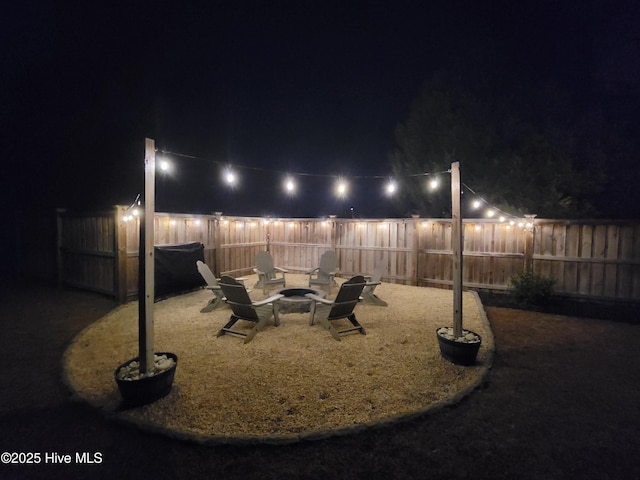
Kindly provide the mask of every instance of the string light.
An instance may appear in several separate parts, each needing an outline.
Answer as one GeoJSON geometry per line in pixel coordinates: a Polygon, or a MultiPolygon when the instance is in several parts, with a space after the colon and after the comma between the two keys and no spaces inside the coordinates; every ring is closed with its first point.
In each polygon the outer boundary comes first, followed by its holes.
{"type": "Polygon", "coordinates": [[[159,167],[161,171],[165,172],[169,172],[171,169],[171,164],[167,160],[163,160],[159,162],[159,167]]]}
{"type": "Polygon", "coordinates": [[[234,172],[234,171],[229,168],[227,168],[224,172],[224,178],[227,184],[232,187],[236,186],[237,180],[237,176],[234,172]]]}
{"type": "Polygon", "coordinates": [[[285,185],[284,183],[285,191],[290,195],[291,195],[295,193],[296,187],[295,183],[291,177],[287,177],[285,180],[285,185]]]}
{"type": "MultiPolygon", "coordinates": [[[[291,174],[284,174],[283,188],[287,194],[293,195],[297,189],[297,185],[293,178],[298,177],[323,177],[336,179],[334,193],[340,198],[347,198],[349,187],[347,180],[343,177],[331,174],[316,174],[301,172],[296,172],[291,174]]],[[[203,158],[169,151],[161,150],[164,155],[172,155],[191,159],[204,160],[225,166],[222,173],[224,182],[234,189],[238,184],[238,177],[236,170],[245,169],[274,172],[274,170],[262,167],[254,167],[234,164],[233,167],[227,163],[215,160],[207,160],[203,158]]],[[[479,210],[484,204],[488,207],[484,215],[489,218],[494,218],[499,213],[498,221],[503,224],[510,218],[509,226],[513,226],[517,223],[512,219],[517,219],[517,217],[504,212],[480,196],[467,185],[462,183],[463,187],[475,197],[471,204],[472,210],[479,210]]],[[[427,183],[429,190],[436,190],[440,185],[439,175],[450,173],[450,169],[437,172],[427,172],[405,175],[405,177],[433,177],[427,183]]],[[[397,193],[399,187],[395,179],[387,180],[384,191],[388,197],[397,193]]],[[[165,172],[172,171],[173,165],[164,157],[159,163],[159,168],[165,172]]],[[[381,175],[357,175],[349,178],[358,179],[384,179],[389,177],[381,175]]],[[[125,221],[131,216],[139,215],[133,204],[127,211],[131,211],[131,214],[125,217],[125,221]]],[[[520,221],[517,226],[525,228],[532,228],[533,224],[520,221]]],[[[275,173],[283,173],[276,170],[275,173]]]]}
{"type": "Polygon", "coordinates": [[[339,198],[344,198],[347,196],[348,186],[347,182],[343,179],[339,178],[336,184],[335,190],[336,194],[339,198]]]}
{"type": "Polygon", "coordinates": [[[390,179],[386,186],[386,189],[385,189],[388,196],[392,196],[396,191],[397,189],[397,185],[395,181],[390,179]]]}

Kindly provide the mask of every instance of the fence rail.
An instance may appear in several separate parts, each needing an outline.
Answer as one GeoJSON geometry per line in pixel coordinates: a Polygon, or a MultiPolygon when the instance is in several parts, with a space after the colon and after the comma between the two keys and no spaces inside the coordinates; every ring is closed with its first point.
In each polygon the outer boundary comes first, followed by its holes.
{"type": "MultiPolygon", "coordinates": [[[[205,261],[216,274],[244,275],[252,272],[256,253],[261,250],[270,250],[276,265],[299,271],[315,268],[325,250],[336,250],[341,275],[347,277],[359,273],[371,273],[379,263],[384,263],[387,269],[382,281],[427,286],[451,286],[452,279],[451,220],[417,218],[364,220],[331,218],[323,219],[273,219],[241,217],[157,213],[154,220],[156,244],[164,245],[198,241],[204,244],[205,261]]],[[[464,250],[463,277],[466,288],[506,290],[512,275],[527,269],[554,278],[556,293],[583,298],[640,302],[640,223],[608,220],[589,221],[536,219],[532,229],[481,219],[468,219],[463,222],[464,250]]],[[[125,222],[124,207],[117,207],[111,212],[78,214],[58,211],[58,273],[60,282],[112,295],[123,303],[137,296],[139,226],[137,220],[125,222]]]]}

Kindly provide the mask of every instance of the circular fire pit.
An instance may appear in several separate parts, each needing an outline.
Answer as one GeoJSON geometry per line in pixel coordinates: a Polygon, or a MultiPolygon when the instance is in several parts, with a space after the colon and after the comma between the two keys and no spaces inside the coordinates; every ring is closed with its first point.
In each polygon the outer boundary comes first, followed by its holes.
{"type": "Polygon", "coordinates": [[[283,314],[292,313],[305,313],[310,312],[312,300],[304,296],[310,293],[323,297],[326,295],[322,290],[316,290],[302,287],[283,288],[275,292],[285,296],[277,300],[277,304],[278,312],[283,314]]]}

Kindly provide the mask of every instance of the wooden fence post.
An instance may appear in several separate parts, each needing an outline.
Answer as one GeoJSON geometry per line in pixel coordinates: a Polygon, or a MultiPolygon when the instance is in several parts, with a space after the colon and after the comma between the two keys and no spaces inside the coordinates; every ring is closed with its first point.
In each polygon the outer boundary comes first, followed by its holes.
{"type": "Polygon", "coordinates": [[[221,269],[222,258],[221,245],[221,224],[222,212],[214,212],[215,217],[214,224],[214,230],[213,235],[214,245],[215,255],[214,253],[215,260],[215,264],[213,267],[214,274],[216,277],[220,277],[221,269]]]}
{"type": "Polygon", "coordinates": [[[337,237],[336,230],[337,230],[336,219],[336,215],[329,215],[330,221],[331,249],[334,251],[336,251],[337,242],[336,244],[337,237]]]}
{"type": "Polygon", "coordinates": [[[524,271],[527,273],[533,273],[533,265],[534,243],[534,219],[536,215],[535,214],[531,215],[525,215],[526,221],[525,229],[524,262],[524,271]]]}
{"type": "Polygon", "coordinates": [[[412,281],[412,285],[418,286],[418,270],[419,264],[418,260],[419,256],[418,250],[419,252],[419,228],[418,228],[420,216],[416,214],[412,215],[414,232],[413,237],[413,242],[412,251],[413,259],[412,266],[413,264],[412,281]]]}
{"type": "Polygon", "coordinates": [[[115,206],[114,219],[115,230],[114,233],[114,267],[115,295],[118,303],[123,304],[127,302],[127,224],[124,218],[127,206],[115,206]]]}

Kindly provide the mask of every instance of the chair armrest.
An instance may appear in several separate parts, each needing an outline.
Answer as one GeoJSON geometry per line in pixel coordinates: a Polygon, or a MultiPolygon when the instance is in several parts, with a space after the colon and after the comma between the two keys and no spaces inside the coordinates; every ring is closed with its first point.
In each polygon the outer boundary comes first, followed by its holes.
{"type": "Polygon", "coordinates": [[[305,274],[311,275],[312,274],[317,271],[319,271],[319,267],[317,267],[306,271],[305,274]]]}
{"type": "Polygon", "coordinates": [[[266,272],[261,271],[257,268],[254,267],[253,270],[255,273],[261,275],[259,274],[263,274],[266,272]]]}
{"type": "Polygon", "coordinates": [[[309,298],[317,302],[322,303],[327,305],[331,305],[335,302],[332,300],[328,300],[317,295],[312,293],[307,293],[309,294],[305,294],[305,297],[309,298]]]}
{"type": "Polygon", "coordinates": [[[274,267],[274,269],[280,272],[284,273],[288,273],[289,271],[286,269],[279,267],[274,267]]]}
{"type": "Polygon", "coordinates": [[[276,294],[264,300],[256,301],[252,302],[253,307],[254,306],[260,306],[271,303],[285,296],[281,294],[276,294]]]}
{"type": "Polygon", "coordinates": [[[374,286],[379,285],[383,282],[380,281],[374,282],[367,281],[365,284],[365,286],[374,286]]]}

